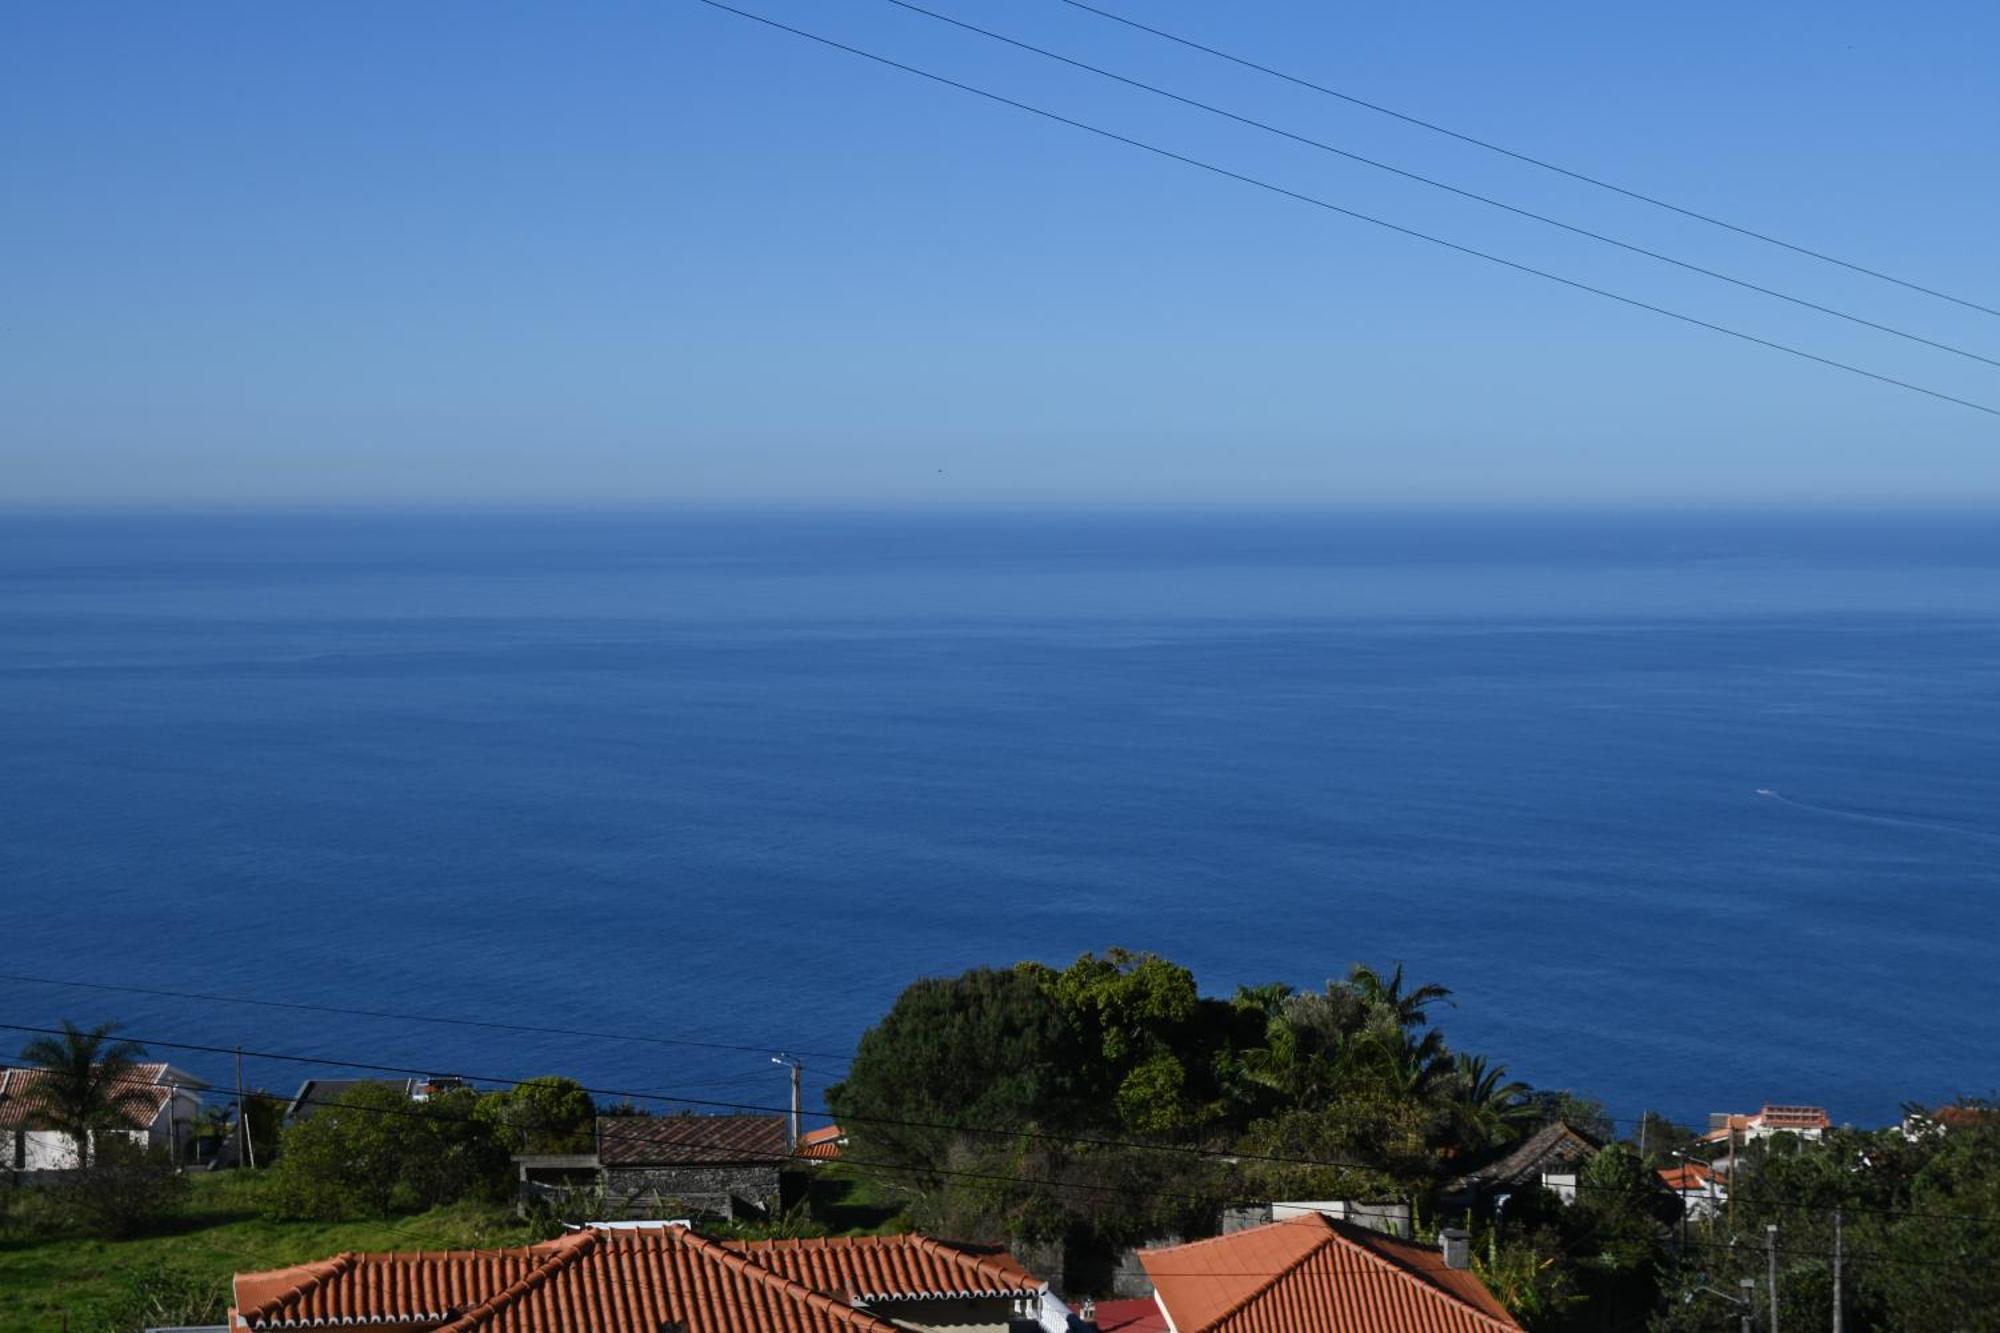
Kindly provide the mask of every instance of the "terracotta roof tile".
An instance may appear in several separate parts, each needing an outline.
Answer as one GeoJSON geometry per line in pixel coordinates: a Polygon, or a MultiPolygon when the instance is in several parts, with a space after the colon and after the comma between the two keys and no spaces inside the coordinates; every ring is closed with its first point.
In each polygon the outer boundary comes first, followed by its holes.
{"type": "MultiPolygon", "coordinates": [[[[49,1127],[44,1117],[53,1107],[49,1097],[49,1072],[39,1068],[0,1068],[0,1131],[32,1130],[49,1127]]],[[[146,1063],[133,1066],[130,1082],[136,1095],[123,1111],[130,1128],[144,1130],[150,1126],[173,1096],[173,1085],[164,1082],[170,1069],[165,1063],[146,1063]]],[[[191,1080],[187,1087],[206,1087],[191,1080]]]]}
{"type": "Polygon", "coordinates": [[[938,1296],[1027,1296],[1036,1294],[1043,1284],[1007,1254],[963,1249],[920,1235],[910,1235],[732,1243],[730,1247],[748,1254],[760,1264],[817,1290],[852,1300],[902,1299],[938,1296]]]}
{"type": "Polygon", "coordinates": [[[793,1152],[795,1156],[804,1160],[821,1161],[836,1160],[840,1157],[845,1134],[838,1125],[829,1125],[801,1133],[793,1152]]]}
{"type": "Polygon", "coordinates": [[[1334,1221],[1315,1213],[1211,1240],[1141,1253],[1140,1259],[1179,1333],[1494,1333],[1519,1327],[1473,1272],[1448,1268],[1436,1249],[1334,1221]]]}
{"type": "Polygon", "coordinates": [[[961,1251],[920,1236],[737,1244],[708,1240],[680,1227],[589,1231],[519,1249],[432,1254],[342,1255],[316,1263],[236,1277],[232,1328],[254,1331],[386,1324],[445,1333],[653,1333],[670,1326],[684,1333],[894,1333],[895,1326],[851,1303],[862,1296],[1031,1294],[1042,1285],[1009,1258],[961,1251]]]}
{"type": "Polygon", "coordinates": [[[606,1166],[668,1166],[758,1163],[775,1163],[790,1156],[790,1141],[785,1119],[779,1116],[623,1115],[597,1118],[598,1159],[606,1166]]]}

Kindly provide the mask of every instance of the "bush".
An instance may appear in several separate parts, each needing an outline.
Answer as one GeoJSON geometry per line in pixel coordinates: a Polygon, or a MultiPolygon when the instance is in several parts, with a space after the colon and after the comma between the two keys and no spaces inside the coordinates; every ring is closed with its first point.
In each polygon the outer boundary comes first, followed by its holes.
{"type": "Polygon", "coordinates": [[[220,1324],[225,1321],[230,1300],[229,1282],[165,1266],[154,1266],[128,1276],[94,1323],[106,1333],[135,1333],[146,1328],[183,1327],[220,1324]]]}
{"type": "Polygon", "coordinates": [[[461,1089],[420,1102],[411,1102],[397,1086],[365,1083],[285,1130],[266,1210],[278,1218],[334,1220],[368,1215],[385,1216],[399,1209],[418,1211],[461,1200],[502,1198],[508,1188],[508,1154],[490,1119],[474,1114],[478,1095],[461,1089]]]}
{"type": "Polygon", "coordinates": [[[165,1147],[139,1145],[124,1137],[107,1135],[98,1141],[90,1167],[69,1173],[49,1190],[49,1201],[62,1225],[99,1238],[122,1238],[138,1234],[178,1211],[187,1198],[188,1182],[178,1172],[165,1147]]]}

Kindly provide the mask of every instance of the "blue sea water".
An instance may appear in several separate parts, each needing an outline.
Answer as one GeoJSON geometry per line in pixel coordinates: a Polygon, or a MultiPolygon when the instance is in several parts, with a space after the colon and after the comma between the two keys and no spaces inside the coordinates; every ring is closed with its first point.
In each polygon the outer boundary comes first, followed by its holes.
{"type": "MultiPolygon", "coordinates": [[[[597,1086],[777,1105],[786,1085],[768,1052],[802,1050],[813,1090],[914,976],[1125,944],[1187,962],[1210,992],[1275,979],[1313,987],[1354,961],[1396,962],[1457,992],[1444,1030],[1533,1082],[1599,1094],[1622,1117],[1813,1101],[1854,1122],[1886,1121],[1903,1099],[1992,1091],[2000,1042],[2000,527],[1986,514],[643,513],[0,517],[0,854],[6,974],[739,1044],[727,1051],[0,981],[0,1023],[119,1017],[139,1037],[498,1076],[570,1071],[597,1086]]],[[[309,1067],[251,1058],[251,1083],[290,1089],[309,1067]]],[[[226,1057],[182,1052],[177,1061],[222,1079],[226,1057]]]]}

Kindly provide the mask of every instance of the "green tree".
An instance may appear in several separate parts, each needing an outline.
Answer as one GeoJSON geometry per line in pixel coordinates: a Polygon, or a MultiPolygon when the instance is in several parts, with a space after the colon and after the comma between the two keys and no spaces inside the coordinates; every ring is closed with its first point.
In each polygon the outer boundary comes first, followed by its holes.
{"type": "Polygon", "coordinates": [[[65,1019],[60,1036],[40,1036],[28,1042],[21,1051],[22,1063],[44,1070],[41,1106],[31,1118],[35,1127],[56,1130],[71,1139],[80,1168],[91,1165],[94,1132],[109,1129],[129,1129],[134,1118],[150,1119],[156,1093],[138,1078],[136,1066],[146,1055],[142,1045],[113,1037],[118,1025],[108,1022],[86,1030],[65,1019]]]}
{"type": "Polygon", "coordinates": [[[478,1093],[463,1088],[437,1094],[422,1102],[411,1101],[399,1085],[365,1082],[285,1129],[267,1206],[279,1217],[331,1220],[428,1208],[470,1198],[498,1198],[508,1190],[508,1153],[490,1118],[476,1113],[478,1093]]]}
{"type": "Polygon", "coordinates": [[[593,1146],[596,1109],[591,1096],[575,1080],[557,1076],[543,1076],[522,1081],[511,1088],[487,1094],[479,1099],[477,1113],[492,1124],[501,1142],[513,1153],[556,1154],[589,1152],[593,1146]]]}
{"type": "Polygon", "coordinates": [[[321,1106],[285,1128],[267,1204],[280,1217],[334,1220],[369,1214],[388,1216],[393,1210],[409,1158],[414,1106],[399,1086],[370,1082],[350,1088],[331,1104],[321,1106]]]}
{"type": "Polygon", "coordinates": [[[920,980],[905,989],[885,1016],[863,1036],[844,1080],[827,1091],[828,1106],[849,1134],[851,1157],[901,1168],[896,1175],[904,1190],[918,1195],[942,1190],[948,1178],[941,1173],[956,1153],[982,1161],[1004,1156],[1010,1146],[991,1134],[964,1134],[957,1126],[1064,1129],[1086,1122],[1090,1101],[1073,1094],[1083,1056],[1058,1004],[1043,986],[1039,968],[976,969],[954,978],[920,980]]]}

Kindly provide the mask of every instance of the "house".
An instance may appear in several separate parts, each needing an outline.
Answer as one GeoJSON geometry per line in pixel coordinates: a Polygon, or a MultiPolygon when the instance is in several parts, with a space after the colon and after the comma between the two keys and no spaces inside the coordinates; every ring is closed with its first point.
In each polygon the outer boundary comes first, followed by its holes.
{"type": "Polygon", "coordinates": [[[1005,1256],[948,1244],[919,1235],[742,1243],[707,1239],[681,1226],[587,1230],[534,1246],[503,1250],[384,1254],[346,1254],[295,1267],[236,1275],[229,1326],[233,1333],[381,1325],[402,1333],[663,1333],[934,1333],[1060,1333],[1069,1327],[1069,1311],[1040,1280],[1005,1256]]]}
{"type": "Polygon", "coordinates": [[[1719,1215],[1728,1199],[1725,1173],[1706,1163],[1686,1159],[1672,1168],[1661,1168],[1657,1174],[1663,1185],[1679,1197],[1684,1214],[1691,1220],[1701,1220],[1719,1215]]]}
{"type": "MultiPolygon", "coordinates": [[[[42,1068],[0,1068],[0,1133],[6,1134],[5,1167],[25,1173],[74,1169],[78,1165],[74,1143],[65,1133],[48,1127],[50,1073],[42,1068]]],[[[190,1073],[164,1063],[143,1063],[132,1066],[131,1079],[143,1096],[125,1110],[123,1127],[96,1131],[93,1144],[112,1134],[141,1145],[169,1147],[176,1162],[184,1159],[201,1103],[200,1093],[210,1086],[190,1073]]]]}
{"type": "MultiPolygon", "coordinates": [[[[1442,1247],[1417,1243],[1334,1220],[1319,1213],[1310,1213],[1235,1234],[1141,1253],[1167,1333],[1518,1333],[1519,1327],[1470,1267],[1469,1238],[1464,1231],[1446,1231],[1442,1247]]],[[[1141,1329],[1145,1323],[1127,1319],[1122,1327],[1141,1329]]]]}
{"type": "Polygon", "coordinates": [[[829,1125],[804,1132],[799,1138],[794,1148],[794,1156],[803,1161],[819,1164],[838,1160],[846,1143],[844,1131],[837,1125],[829,1125]]]}
{"type": "Polygon", "coordinates": [[[1447,1199],[1456,1207],[1503,1206],[1505,1200],[1515,1194],[1542,1187],[1553,1192],[1566,1203],[1574,1202],[1579,1171],[1605,1148],[1602,1140],[1564,1121],[1557,1120],[1547,1124],[1516,1145],[1461,1174],[1447,1189],[1447,1199]]]}
{"type": "Polygon", "coordinates": [[[411,1101],[422,1102],[440,1093],[468,1086],[463,1079],[443,1076],[427,1076],[401,1079],[366,1078],[350,1079],[309,1078],[303,1082],[298,1092],[287,1105],[284,1115],[287,1124],[307,1118],[319,1110],[336,1103],[353,1090],[367,1086],[387,1086],[399,1089],[411,1101]]]}
{"type": "Polygon", "coordinates": [[[1959,1103],[1943,1105],[1927,1110],[1916,1104],[1907,1104],[1901,1128],[1905,1138],[1912,1142],[1953,1131],[1969,1129],[1983,1123],[2000,1122],[2000,1110],[1989,1106],[1959,1103]]]}
{"type": "Polygon", "coordinates": [[[1818,1141],[1831,1126],[1829,1114],[1821,1107],[1767,1104],[1758,1113],[1750,1114],[1714,1113],[1710,1114],[1710,1130],[1701,1138],[1704,1143],[1741,1142],[1745,1144],[1781,1133],[1794,1133],[1805,1139],[1818,1141]]]}
{"type": "Polygon", "coordinates": [[[584,1154],[521,1154],[514,1157],[523,1198],[560,1196],[562,1190],[589,1187],[602,1193],[601,1215],[610,1218],[771,1217],[788,1204],[787,1169],[795,1165],[787,1123],[783,1116],[725,1115],[631,1115],[600,1115],[595,1122],[594,1150],[584,1154]]]}

